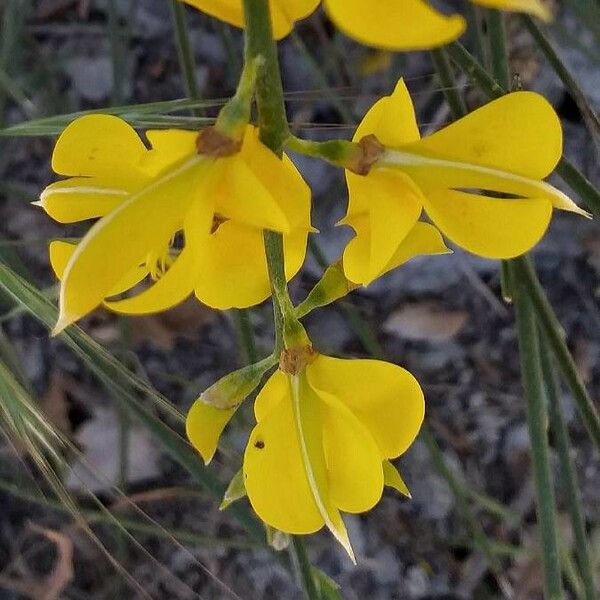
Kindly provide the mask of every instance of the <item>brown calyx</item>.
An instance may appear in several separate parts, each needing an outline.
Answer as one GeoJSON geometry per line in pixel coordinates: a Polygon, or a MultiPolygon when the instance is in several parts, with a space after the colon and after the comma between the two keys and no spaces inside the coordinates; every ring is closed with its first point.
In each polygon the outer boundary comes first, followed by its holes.
{"type": "Polygon", "coordinates": [[[358,143],[359,150],[355,156],[347,167],[350,171],[363,176],[368,175],[373,165],[381,158],[385,151],[385,147],[373,133],[362,138],[358,143]]]}
{"type": "Polygon", "coordinates": [[[218,213],[214,213],[213,220],[210,233],[212,234],[216,232],[220,226],[229,220],[228,218],[218,213]]]}
{"type": "Polygon", "coordinates": [[[317,356],[317,352],[310,346],[299,346],[294,348],[285,349],[281,352],[279,364],[279,369],[284,373],[295,376],[302,372],[305,368],[315,360],[317,356]]]}
{"type": "Polygon", "coordinates": [[[232,138],[219,131],[214,127],[209,127],[200,131],[196,139],[196,145],[197,153],[217,158],[229,156],[236,154],[240,151],[242,144],[242,140],[232,138]]]}

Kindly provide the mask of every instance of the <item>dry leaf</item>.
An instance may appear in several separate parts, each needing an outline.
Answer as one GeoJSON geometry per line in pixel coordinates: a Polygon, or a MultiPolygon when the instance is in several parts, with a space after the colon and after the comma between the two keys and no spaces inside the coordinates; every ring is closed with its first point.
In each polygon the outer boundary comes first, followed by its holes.
{"type": "Polygon", "coordinates": [[[444,309],[440,304],[433,302],[421,302],[408,304],[399,310],[392,313],[390,317],[384,322],[383,329],[388,333],[410,340],[445,341],[452,339],[462,330],[466,323],[469,315],[466,311],[444,309]]]}
{"type": "Polygon", "coordinates": [[[67,435],[71,435],[78,424],[73,422],[71,415],[75,407],[81,408],[84,413],[80,384],[60,370],[53,370],[50,376],[50,381],[47,389],[41,401],[42,409],[49,420],[58,430],[67,435]]]}
{"type": "Polygon", "coordinates": [[[196,338],[199,331],[203,326],[213,321],[216,317],[215,311],[203,305],[193,298],[192,298],[168,311],[148,316],[132,318],[130,322],[133,342],[138,345],[147,341],[166,350],[172,349],[177,339],[182,338],[192,340],[196,338]]]}

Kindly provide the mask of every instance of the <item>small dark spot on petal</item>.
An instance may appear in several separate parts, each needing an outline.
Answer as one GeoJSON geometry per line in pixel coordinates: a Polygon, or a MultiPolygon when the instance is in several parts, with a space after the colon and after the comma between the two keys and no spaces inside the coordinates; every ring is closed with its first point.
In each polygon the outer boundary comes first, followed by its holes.
{"type": "Polygon", "coordinates": [[[258,440],[254,443],[254,447],[258,449],[262,449],[266,446],[265,445],[264,441],[260,440],[258,440]]]}

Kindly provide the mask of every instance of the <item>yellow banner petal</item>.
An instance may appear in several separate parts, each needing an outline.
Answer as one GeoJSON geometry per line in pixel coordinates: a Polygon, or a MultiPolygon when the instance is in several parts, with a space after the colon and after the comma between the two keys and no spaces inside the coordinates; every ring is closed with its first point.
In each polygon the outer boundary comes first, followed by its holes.
{"type": "Polygon", "coordinates": [[[142,141],[133,128],[123,120],[113,115],[94,114],[81,117],[67,126],[57,141],[52,158],[52,168],[57,174],[71,176],[90,176],[131,183],[144,180],[144,176],[139,169],[139,163],[146,150],[142,141]]]}
{"type": "Polygon", "coordinates": [[[363,0],[325,0],[325,7],[333,22],[348,36],[366,45],[394,50],[408,50],[427,49],[445,44],[457,38],[464,32],[466,24],[463,18],[458,15],[447,16],[433,9],[424,0],[379,0],[368,4],[363,0]]]}
{"type": "Polygon", "coordinates": [[[406,151],[433,157],[493,168],[535,179],[544,178],[554,169],[562,154],[562,130],[559,118],[553,108],[544,97],[536,93],[523,91],[508,94],[485,105],[437,132],[408,147],[406,151]]]}

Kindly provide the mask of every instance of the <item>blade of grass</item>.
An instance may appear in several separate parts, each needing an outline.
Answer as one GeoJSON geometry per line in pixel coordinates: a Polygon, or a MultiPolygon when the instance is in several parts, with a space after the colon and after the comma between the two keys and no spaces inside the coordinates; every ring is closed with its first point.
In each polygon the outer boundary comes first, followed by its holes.
{"type": "MultiPolygon", "coordinates": [[[[189,98],[199,102],[201,98],[196,76],[196,71],[195,60],[187,29],[185,7],[183,3],[178,0],[171,0],[171,7],[178,57],[186,92],[189,98]]],[[[200,106],[192,108],[193,114],[198,117],[204,116],[200,106]]]]}
{"type": "MultiPolygon", "coordinates": [[[[263,546],[247,540],[228,539],[200,534],[193,531],[154,525],[133,518],[121,516],[113,511],[108,514],[104,511],[80,508],[79,512],[90,525],[98,523],[115,526],[115,520],[127,530],[158,538],[168,539],[173,538],[182,543],[219,548],[251,549],[262,548],[263,546]]],[[[60,513],[71,514],[69,510],[61,501],[48,498],[39,494],[33,489],[28,489],[21,483],[17,483],[0,478],[0,490],[22,500],[54,510],[60,513]]]]}
{"type": "MultiPolygon", "coordinates": [[[[184,440],[157,417],[130,391],[132,387],[152,396],[158,396],[147,384],[131,374],[117,361],[76,325],[67,329],[61,337],[62,341],[80,358],[110,392],[113,398],[134,418],[142,423],[167,453],[186,470],[191,476],[208,490],[220,502],[226,487],[203,465],[196,452],[184,440]]],[[[0,286],[20,304],[24,305],[31,315],[50,329],[57,318],[57,309],[30,284],[19,277],[4,265],[0,263],[0,286]]],[[[261,526],[245,507],[235,503],[228,511],[246,529],[253,539],[264,542],[264,532],[261,526]]]]}
{"type": "Polygon", "coordinates": [[[568,432],[561,406],[559,395],[560,389],[552,359],[542,336],[540,345],[541,351],[541,363],[546,391],[549,404],[550,425],[559,459],[561,477],[565,493],[573,531],[578,565],[582,581],[585,600],[592,600],[596,599],[594,576],[591,558],[589,552],[589,545],[586,538],[585,523],[577,478],[571,455],[571,446],[568,432]]]}
{"type": "Polygon", "coordinates": [[[522,377],[527,409],[527,420],[532,451],[531,453],[536,494],[536,507],[541,536],[541,544],[544,573],[544,587],[546,600],[561,600],[563,596],[556,516],[547,434],[547,421],[546,402],[540,358],[540,351],[535,312],[527,286],[515,276],[514,303],[515,307],[522,377]]]}
{"type": "Polygon", "coordinates": [[[456,80],[447,54],[444,48],[435,49],[430,52],[433,64],[441,84],[442,90],[454,119],[457,119],[466,114],[467,110],[462,97],[456,85],[456,80]]]}
{"type": "Polygon", "coordinates": [[[563,330],[536,275],[532,265],[524,258],[514,259],[512,269],[516,281],[520,281],[526,286],[536,312],[536,315],[566,381],[573,394],[581,418],[598,450],[600,450],[600,416],[581,379],[574,361],[565,342],[563,330]]]}
{"type": "Polygon", "coordinates": [[[486,12],[488,32],[488,38],[490,46],[491,68],[495,78],[505,90],[508,90],[510,85],[510,79],[506,41],[504,14],[498,10],[489,8],[486,12]]]}
{"type": "Polygon", "coordinates": [[[527,15],[520,15],[520,19],[522,23],[528,31],[562,82],[565,88],[575,102],[591,135],[599,149],[600,142],[600,119],[598,115],[591,105],[578,83],[562,60],[548,37],[531,17],[527,15]]]}

